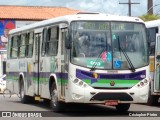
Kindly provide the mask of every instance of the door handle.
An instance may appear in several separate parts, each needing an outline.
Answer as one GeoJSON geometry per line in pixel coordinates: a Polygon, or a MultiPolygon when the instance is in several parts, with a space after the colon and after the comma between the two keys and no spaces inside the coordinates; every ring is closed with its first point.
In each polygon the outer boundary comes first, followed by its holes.
{"type": "Polygon", "coordinates": [[[32,63],[34,64],[38,63],[38,60],[36,60],[36,61],[32,63]]]}

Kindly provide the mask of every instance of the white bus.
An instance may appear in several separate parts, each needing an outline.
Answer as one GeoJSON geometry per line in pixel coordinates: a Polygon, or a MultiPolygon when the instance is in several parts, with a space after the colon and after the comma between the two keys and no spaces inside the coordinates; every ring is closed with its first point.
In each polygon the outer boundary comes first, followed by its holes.
{"type": "Polygon", "coordinates": [[[66,103],[96,103],[115,106],[117,110],[126,111],[130,108],[130,103],[146,103],[148,98],[149,84],[149,61],[146,28],[144,22],[138,18],[122,16],[117,16],[95,13],[77,13],[79,14],[64,16],[43,21],[10,31],[8,53],[8,57],[6,66],[7,76],[7,87],[11,92],[20,93],[22,103],[27,103],[33,98],[36,100],[41,99],[50,100],[52,109],[56,112],[63,111],[66,103]]]}
{"type": "Polygon", "coordinates": [[[150,70],[151,78],[150,89],[148,103],[150,105],[157,105],[158,103],[158,102],[160,95],[160,57],[159,59],[160,51],[160,42],[159,44],[160,40],[160,20],[155,20],[151,21],[145,22],[146,26],[148,29],[150,38],[149,43],[150,62],[150,70]]]}

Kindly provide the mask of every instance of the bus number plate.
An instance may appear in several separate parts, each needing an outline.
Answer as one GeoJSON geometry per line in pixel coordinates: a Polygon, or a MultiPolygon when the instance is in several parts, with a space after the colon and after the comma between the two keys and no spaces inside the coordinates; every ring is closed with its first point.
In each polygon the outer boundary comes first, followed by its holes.
{"type": "Polygon", "coordinates": [[[118,101],[116,100],[106,100],[105,103],[106,106],[113,106],[118,105],[118,101]]]}

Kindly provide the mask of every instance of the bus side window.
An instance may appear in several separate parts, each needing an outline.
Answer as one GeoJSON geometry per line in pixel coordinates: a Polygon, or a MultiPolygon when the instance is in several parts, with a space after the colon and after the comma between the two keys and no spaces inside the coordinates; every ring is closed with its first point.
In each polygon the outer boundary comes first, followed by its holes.
{"type": "Polygon", "coordinates": [[[13,43],[14,37],[12,35],[10,43],[10,56],[8,57],[12,58],[13,56],[13,43]]]}
{"type": "Polygon", "coordinates": [[[153,27],[155,28],[150,28],[148,29],[149,35],[149,42],[154,42],[156,39],[156,33],[158,33],[158,27],[153,27]]]}
{"type": "Polygon", "coordinates": [[[20,41],[19,46],[18,56],[21,58],[25,57],[25,50],[26,44],[25,46],[26,38],[26,34],[21,34],[23,35],[20,35],[19,43],[20,41]]]}
{"type": "Polygon", "coordinates": [[[41,55],[44,56],[45,56],[46,52],[45,49],[46,51],[46,46],[45,45],[47,38],[47,28],[44,28],[43,30],[42,43],[42,50],[41,55]]]}
{"type": "Polygon", "coordinates": [[[13,37],[9,36],[8,44],[7,53],[7,59],[10,59],[11,55],[10,57],[11,51],[11,46],[12,38],[13,37]]]}
{"type": "Polygon", "coordinates": [[[13,58],[17,58],[18,52],[18,36],[16,35],[17,36],[13,36],[11,40],[12,40],[11,43],[11,55],[10,53],[12,59],[13,58]]]}
{"type": "Polygon", "coordinates": [[[57,55],[58,51],[58,41],[59,31],[59,27],[55,26],[56,27],[49,28],[47,34],[47,40],[45,45],[47,46],[45,46],[46,50],[46,54],[48,55],[52,55],[53,56],[57,55]]]}
{"type": "Polygon", "coordinates": [[[26,57],[32,57],[33,53],[33,48],[34,38],[34,34],[35,33],[31,32],[27,34],[29,35],[28,36],[26,42],[26,57]]]}
{"type": "Polygon", "coordinates": [[[51,31],[52,30],[48,29],[47,32],[45,44],[45,52],[48,56],[49,54],[49,43],[51,31]]]}
{"type": "Polygon", "coordinates": [[[150,42],[149,47],[149,55],[155,55],[155,42],[150,42]]]}

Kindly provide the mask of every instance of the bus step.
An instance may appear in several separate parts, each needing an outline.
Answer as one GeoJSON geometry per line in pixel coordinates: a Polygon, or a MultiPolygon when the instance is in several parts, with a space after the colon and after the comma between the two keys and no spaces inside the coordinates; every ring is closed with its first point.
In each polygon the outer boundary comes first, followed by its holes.
{"type": "Polygon", "coordinates": [[[35,96],[35,100],[38,101],[42,100],[41,99],[41,97],[39,96],[35,96]]]}

